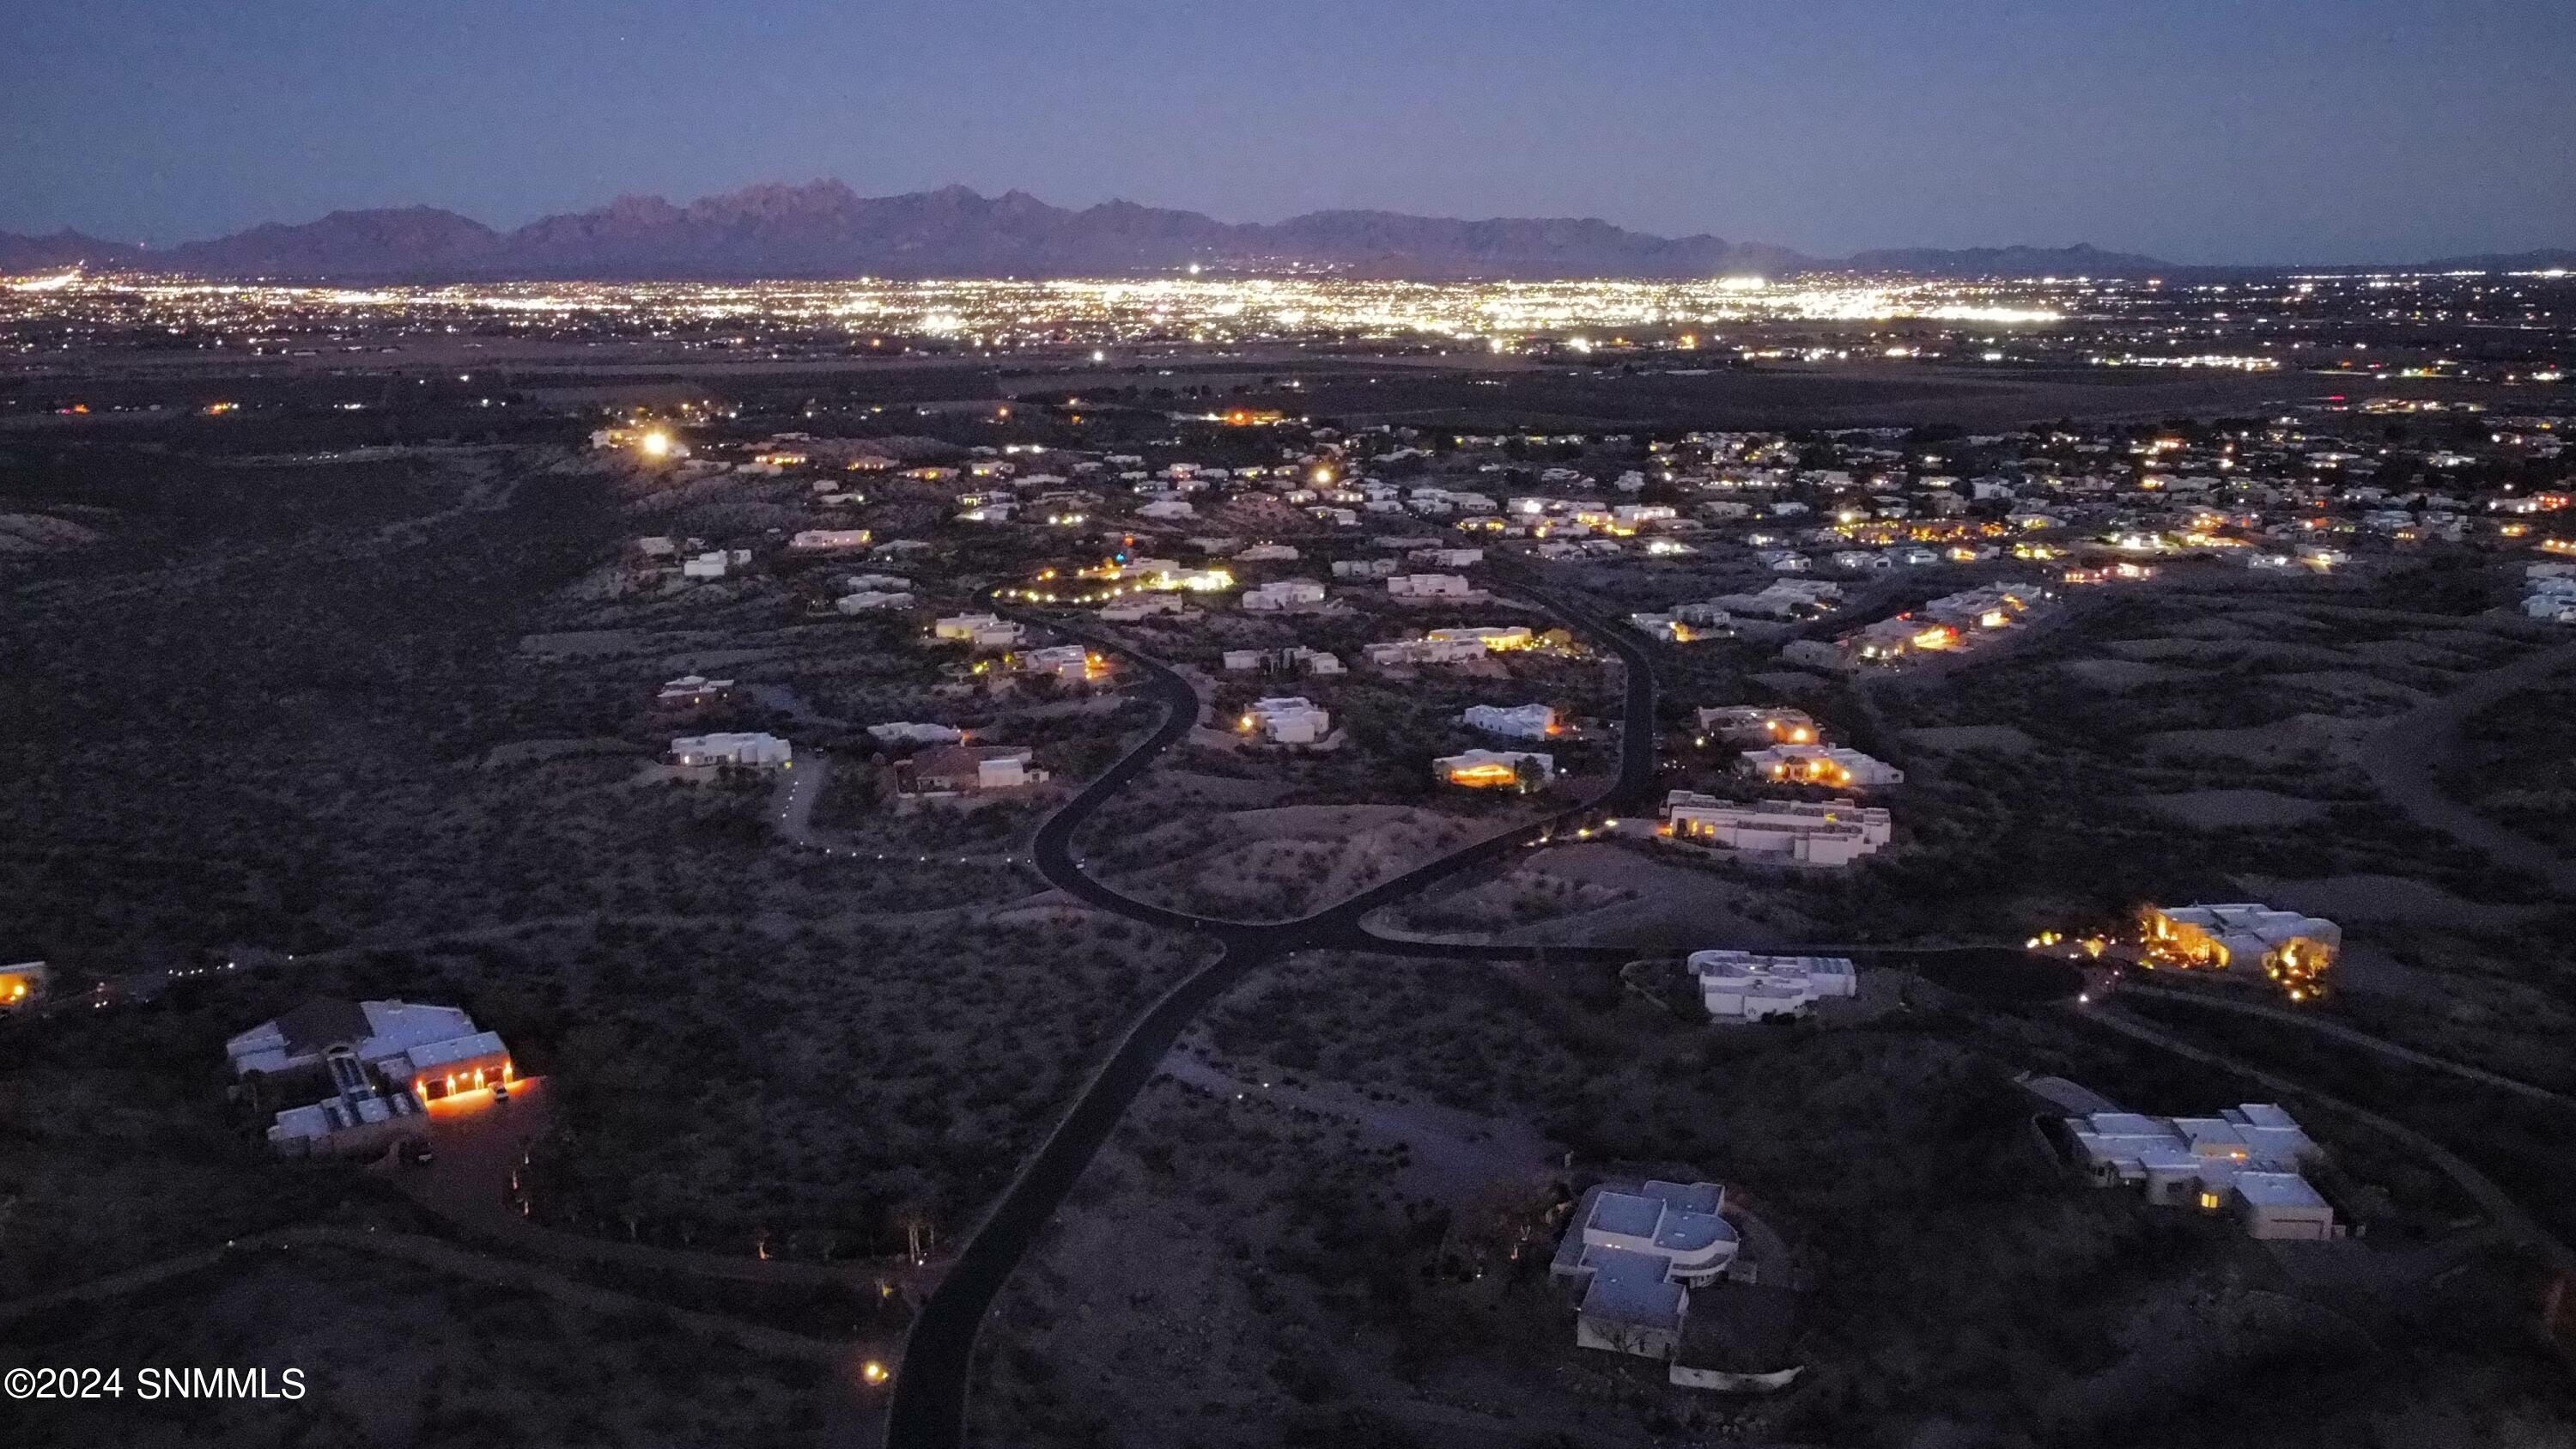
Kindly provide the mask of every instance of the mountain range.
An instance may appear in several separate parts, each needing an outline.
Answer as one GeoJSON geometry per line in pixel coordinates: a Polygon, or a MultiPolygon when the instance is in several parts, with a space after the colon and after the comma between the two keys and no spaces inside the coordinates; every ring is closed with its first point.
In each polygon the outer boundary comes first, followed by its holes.
{"type": "MultiPolygon", "coordinates": [[[[552,215],[505,232],[447,210],[425,206],[339,211],[305,224],[263,224],[231,235],[159,249],[66,231],[34,236],[0,232],[0,274],[79,266],[238,278],[370,281],[739,279],[1118,276],[1167,273],[1193,264],[1235,273],[1322,269],[1348,276],[1425,279],[1682,278],[1840,270],[1944,276],[2138,276],[2203,270],[2088,246],[1876,250],[1834,260],[1708,235],[1662,238],[1593,219],[1509,218],[1470,221],[1357,210],[1316,211],[1276,223],[1223,223],[1200,213],[1114,201],[1072,211],[1015,190],[990,198],[962,186],[872,198],[830,179],[801,186],[765,183],[679,205],[657,196],[628,196],[589,211],[552,215]]],[[[2498,267],[2567,265],[2566,251],[2437,261],[2419,265],[2498,267]]]]}

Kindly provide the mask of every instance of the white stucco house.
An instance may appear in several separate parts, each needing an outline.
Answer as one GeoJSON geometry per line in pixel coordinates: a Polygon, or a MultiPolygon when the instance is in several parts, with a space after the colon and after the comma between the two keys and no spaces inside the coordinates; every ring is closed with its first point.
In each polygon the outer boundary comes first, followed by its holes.
{"type": "Polygon", "coordinates": [[[1581,1289],[1576,1338],[1579,1346],[1670,1359],[1680,1345],[1692,1291],[1722,1279],[1741,1248],[1737,1229],[1723,1216],[1724,1190],[1719,1184],[1651,1180],[1633,1188],[1598,1186],[1586,1193],[1551,1264],[1551,1276],[1581,1289]]]}
{"type": "Polygon", "coordinates": [[[1473,597],[1474,591],[1468,579],[1462,576],[1445,574],[1412,574],[1391,576],[1386,580],[1389,597],[1399,599],[1461,599],[1473,597]]]}
{"type": "Polygon", "coordinates": [[[480,1091],[515,1080],[515,1067],[499,1035],[481,1030],[462,1008],[387,1000],[357,1002],[317,999],[228,1039],[225,1050],[236,1079],[277,1090],[318,1089],[328,1094],[316,1101],[276,1112],[266,1135],[272,1149],[283,1153],[377,1153],[399,1140],[427,1135],[424,1101],[480,1091]]]}
{"type": "Polygon", "coordinates": [[[969,613],[937,619],[933,625],[933,637],[941,641],[969,643],[974,649],[1007,649],[1016,644],[1025,632],[1022,625],[988,613],[969,613]]]}
{"type": "Polygon", "coordinates": [[[2286,1111],[2274,1104],[2247,1103],[2207,1117],[2157,1117],[2121,1111],[2096,1112],[2064,1119],[2080,1166],[2097,1186],[2138,1186],[2151,1204],[2235,1212],[2250,1237],[2272,1240],[2324,1241],[2341,1235],[2330,1204],[2299,1173],[2321,1157],[2321,1151],[2286,1111]]]}
{"type": "Polygon", "coordinates": [[[787,741],[766,733],[721,732],[703,735],[677,737],[672,740],[669,753],[672,764],[686,767],[725,766],[786,769],[791,767],[792,749],[787,741]]]}
{"type": "Polygon", "coordinates": [[[1849,798],[1826,801],[1732,801],[1696,792],[1674,789],[1667,797],[1658,834],[1673,841],[1734,851],[1750,857],[1800,865],[1846,866],[1885,847],[1892,840],[1892,816],[1883,808],[1862,806],[1849,798]]]}
{"type": "Polygon", "coordinates": [[[1067,682],[1086,681],[1105,671],[1100,661],[1080,644],[1069,644],[1021,651],[1012,656],[1012,667],[1019,673],[1029,675],[1048,675],[1067,682]]]}
{"type": "Polygon", "coordinates": [[[1550,705],[1533,703],[1514,706],[1477,705],[1466,708],[1459,721],[1468,728],[1499,737],[1522,740],[1545,740],[1561,732],[1557,712],[1550,705]]]}
{"type": "Polygon", "coordinates": [[[1287,745],[1311,745],[1324,739],[1330,731],[1330,714],[1304,697],[1271,697],[1255,700],[1238,722],[1242,731],[1266,742],[1287,745]]]}
{"type": "Polygon", "coordinates": [[[1275,612],[1310,608],[1322,605],[1326,599],[1326,588],[1321,582],[1304,579],[1282,579],[1244,590],[1239,597],[1239,605],[1248,612],[1275,612]]]}
{"type": "Polygon", "coordinates": [[[872,541],[872,533],[866,529],[821,529],[800,531],[791,537],[787,546],[791,552],[826,552],[866,548],[872,541]]]}
{"type": "Polygon", "coordinates": [[[1723,1022],[1747,1022],[1800,1012],[1819,999],[1857,996],[1857,971],[1849,958],[1763,955],[1735,949],[1711,949],[1690,953],[1685,966],[1700,982],[1704,1005],[1713,1019],[1723,1022]]]}
{"type": "Polygon", "coordinates": [[[1903,771],[1860,751],[1844,747],[1814,744],[1780,743],[1742,752],[1737,767],[1738,773],[1774,783],[1812,784],[1842,789],[1866,789],[1901,784],[1905,777],[1903,771]]]}
{"type": "Polygon", "coordinates": [[[1543,752],[1474,749],[1432,761],[1435,774],[1446,783],[1469,788],[1525,789],[1552,781],[1555,771],[1553,755],[1543,752]]]}

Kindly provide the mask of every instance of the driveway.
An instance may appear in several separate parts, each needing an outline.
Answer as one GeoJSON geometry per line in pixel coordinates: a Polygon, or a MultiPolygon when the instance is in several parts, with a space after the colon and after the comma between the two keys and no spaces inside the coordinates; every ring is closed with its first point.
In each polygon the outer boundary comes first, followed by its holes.
{"type": "Polygon", "coordinates": [[[2402,714],[2364,743],[2359,762],[2382,797],[2415,820],[2483,852],[2500,863],[2545,880],[2560,896],[2576,897],[2576,864],[2544,845],[2484,817],[2439,787],[2435,773],[2457,748],[2457,732],[2470,716],[2576,663],[2576,641],[2548,647],[2477,676],[2466,687],[2402,714]]]}

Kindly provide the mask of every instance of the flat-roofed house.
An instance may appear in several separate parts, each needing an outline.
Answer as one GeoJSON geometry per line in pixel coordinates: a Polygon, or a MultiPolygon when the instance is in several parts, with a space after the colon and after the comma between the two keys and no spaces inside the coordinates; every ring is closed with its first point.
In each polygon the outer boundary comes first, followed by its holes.
{"type": "Polygon", "coordinates": [[[225,1050],[236,1077],[271,1091],[326,1090],[320,1101],[278,1111],[266,1135],[273,1149],[288,1153],[377,1153],[399,1140],[427,1134],[423,1101],[486,1090],[515,1079],[515,1067],[499,1035],[480,1029],[462,1008],[388,1000],[361,1002],[319,998],[229,1039],[225,1050]]]}
{"type": "Polygon", "coordinates": [[[1731,948],[1691,952],[1685,966],[1701,983],[1704,1007],[1718,1021],[1755,1021],[1774,1016],[1797,1013],[1817,999],[1854,997],[1857,993],[1856,966],[1849,958],[1763,955],[1731,948]]]}
{"type": "Polygon", "coordinates": [[[1009,649],[1018,643],[1024,632],[1023,626],[1014,621],[1004,620],[990,613],[971,613],[934,620],[933,637],[942,641],[967,642],[974,650],[1009,649]]]}
{"type": "Polygon", "coordinates": [[[1719,1184],[1650,1180],[1633,1189],[1599,1185],[1588,1192],[1551,1264],[1551,1275],[1581,1288],[1576,1340],[1580,1346],[1667,1360],[1679,1349],[1692,1291],[1722,1279],[1741,1248],[1737,1228],[1723,1216],[1724,1190],[1719,1184]]]}
{"type": "Polygon", "coordinates": [[[1281,579],[1244,590],[1238,600],[1240,607],[1247,611],[1272,612],[1299,610],[1322,605],[1328,593],[1323,583],[1306,579],[1281,579]]]}
{"type": "Polygon", "coordinates": [[[1102,662],[1080,644],[1069,644],[1021,651],[1011,657],[1012,666],[1018,673],[1030,675],[1047,675],[1069,682],[1087,681],[1105,672],[1102,662]]]}
{"type": "Polygon", "coordinates": [[[1561,733],[1560,721],[1554,708],[1541,702],[1514,706],[1477,705],[1466,708],[1459,721],[1468,728],[1505,738],[1525,740],[1545,740],[1561,733]]]}
{"type": "Polygon", "coordinates": [[[1488,652],[1509,652],[1531,648],[1538,641],[1526,626],[1448,626],[1426,630],[1425,641],[1436,644],[1476,643],[1488,652]]]}
{"type": "Polygon", "coordinates": [[[787,546],[792,552],[827,552],[863,548],[872,543],[872,535],[868,529],[820,529],[800,531],[792,536],[787,546]]]}
{"type": "Polygon", "coordinates": [[[1472,598],[1475,592],[1469,580],[1462,576],[1445,574],[1390,575],[1386,581],[1389,596],[1400,600],[1472,598]]]}
{"type": "Polygon", "coordinates": [[[898,721],[875,724],[866,727],[866,733],[879,745],[889,746],[946,744],[959,742],[964,736],[964,732],[954,727],[931,723],[898,721]]]}
{"type": "Polygon", "coordinates": [[[2332,921],[2254,903],[2148,907],[2141,924],[2151,958],[2172,965],[2262,973],[2300,998],[2315,992],[2341,951],[2341,928],[2332,921]]]}
{"type": "Polygon", "coordinates": [[[1300,646],[1291,646],[1278,650],[1227,650],[1222,652],[1222,668],[1229,673],[1255,672],[1293,676],[1337,676],[1346,672],[1341,660],[1333,653],[1300,646]]]}
{"type": "Polygon", "coordinates": [[[918,795],[958,795],[1019,788],[1048,780],[1047,772],[1032,766],[1033,750],[1025,746],[949,746],[928,749],[895,767],[899,792],[918,795]]]}
{"type": "Polygon", "coordinates": [[[1754,706],[1703,707],[1696,711],[1697,730],[1701,736],[1736,743],[1775,744],[1821,744],[1824,734],[1809,714],[1793,708],[1754,706]]]}
{"type": "Polygon", "coordinates": [[[1365,656],[1371,664],[1381,667],[1406,667],[1427,664],[1460,663],[1484,657],[1489,652],[1481,640],[1470,638],[1428,638],[1369,644],[1365,648],[1365,656]]]}
{"type": "Polygon", "coordinates": [[[712,679],[698,674],[689,674],[664,682],[656,697],[656,706],[668,709],[689,709],[720,703],[729,697],[737,682],[731,679],[712,679]]]}
{"type": "Polygon", "coordinates": [[[1739,773],[1775,783],[1810,784],[1840,789],[1866,789],[1901,784],[1904,772],[1856,749],[1815,744],[1781,743],[1742,752],[1737,767],[1739,773]]]}
{"type": "Polygon", "coordinates": [[[2251,1237],[2280,1240],[2326,1240],[2339,1235],[2330,1205],[2299,1172],[2320,1157],[2320,1150],[2285,1110],[2272,1103],[2245,1103],[2210,1117],[2158,1117],[2119,1111],[2099,1111],[2065,1119],[2080,1164],[2095,1184],[2139,1186],[2149,1203],[2213,1212],[2233,1209],[2251,1237]]]}
{"type": "Polygon", "coordinates": [[[1736,802],[1684,789],[1668,793],[1660,834],[1674,841],[1730,850],[1752,857],[1804,865],[1845,866],[1884,847],[1892,840],[1892,818],[1885,808],[1865,807],[1852,800],[1736,802]]]}
{"type": "Polygon", "coordinates": [[[1474,749],[1432,761],[1434,772],[1443,782],[1464,787],[1484,789],[1496,788],[1524,790],[1547,783],[1554,776],[1554,756],[1543,752],[1474,749]]]}
{"type": "Polygon", "coordinates": [[[1330,714],[1304,697],[1269,697],[1255,700],[1238,723],[1242,730],[1270,743],[1290,745],[1310,745],[1322,740],[1330,731],[1330,714]]]}
{"type": "Polygon", "coordinates": [[[677,737],[670,742],[670,760],[676,765],[687,767],[724,766],[784,769],[791,768],[792,748],[788,742],[773,735],[757,732],[721,732],[702,735],[677,737]]]}

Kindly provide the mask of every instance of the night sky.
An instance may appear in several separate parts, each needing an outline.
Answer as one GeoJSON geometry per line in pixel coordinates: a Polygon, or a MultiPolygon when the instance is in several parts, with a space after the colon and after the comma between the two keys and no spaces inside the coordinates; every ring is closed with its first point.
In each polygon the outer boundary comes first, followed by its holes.
{"type": "Polygon", "coordinates": [[[429,202],[502,226],[640,191],[686,199],[756,181],[838,177],[868,195],[958,183],[1079,206],[1115,197],[1260,221],[1323,207],[1378,207],[1441,215],[1593,215],[1658,233],[1705,231],[1830,255],[1869,246],[2088,242],[2188,262],[2393,260],[2576,243],[2576,11],[2568,0],[2182,0],[1848,3],[1831,0],[1304,0],[1120,3],[495,0],[7,1],[0,41],[0,227],[170,242],[347,207],[429,202]]]}

